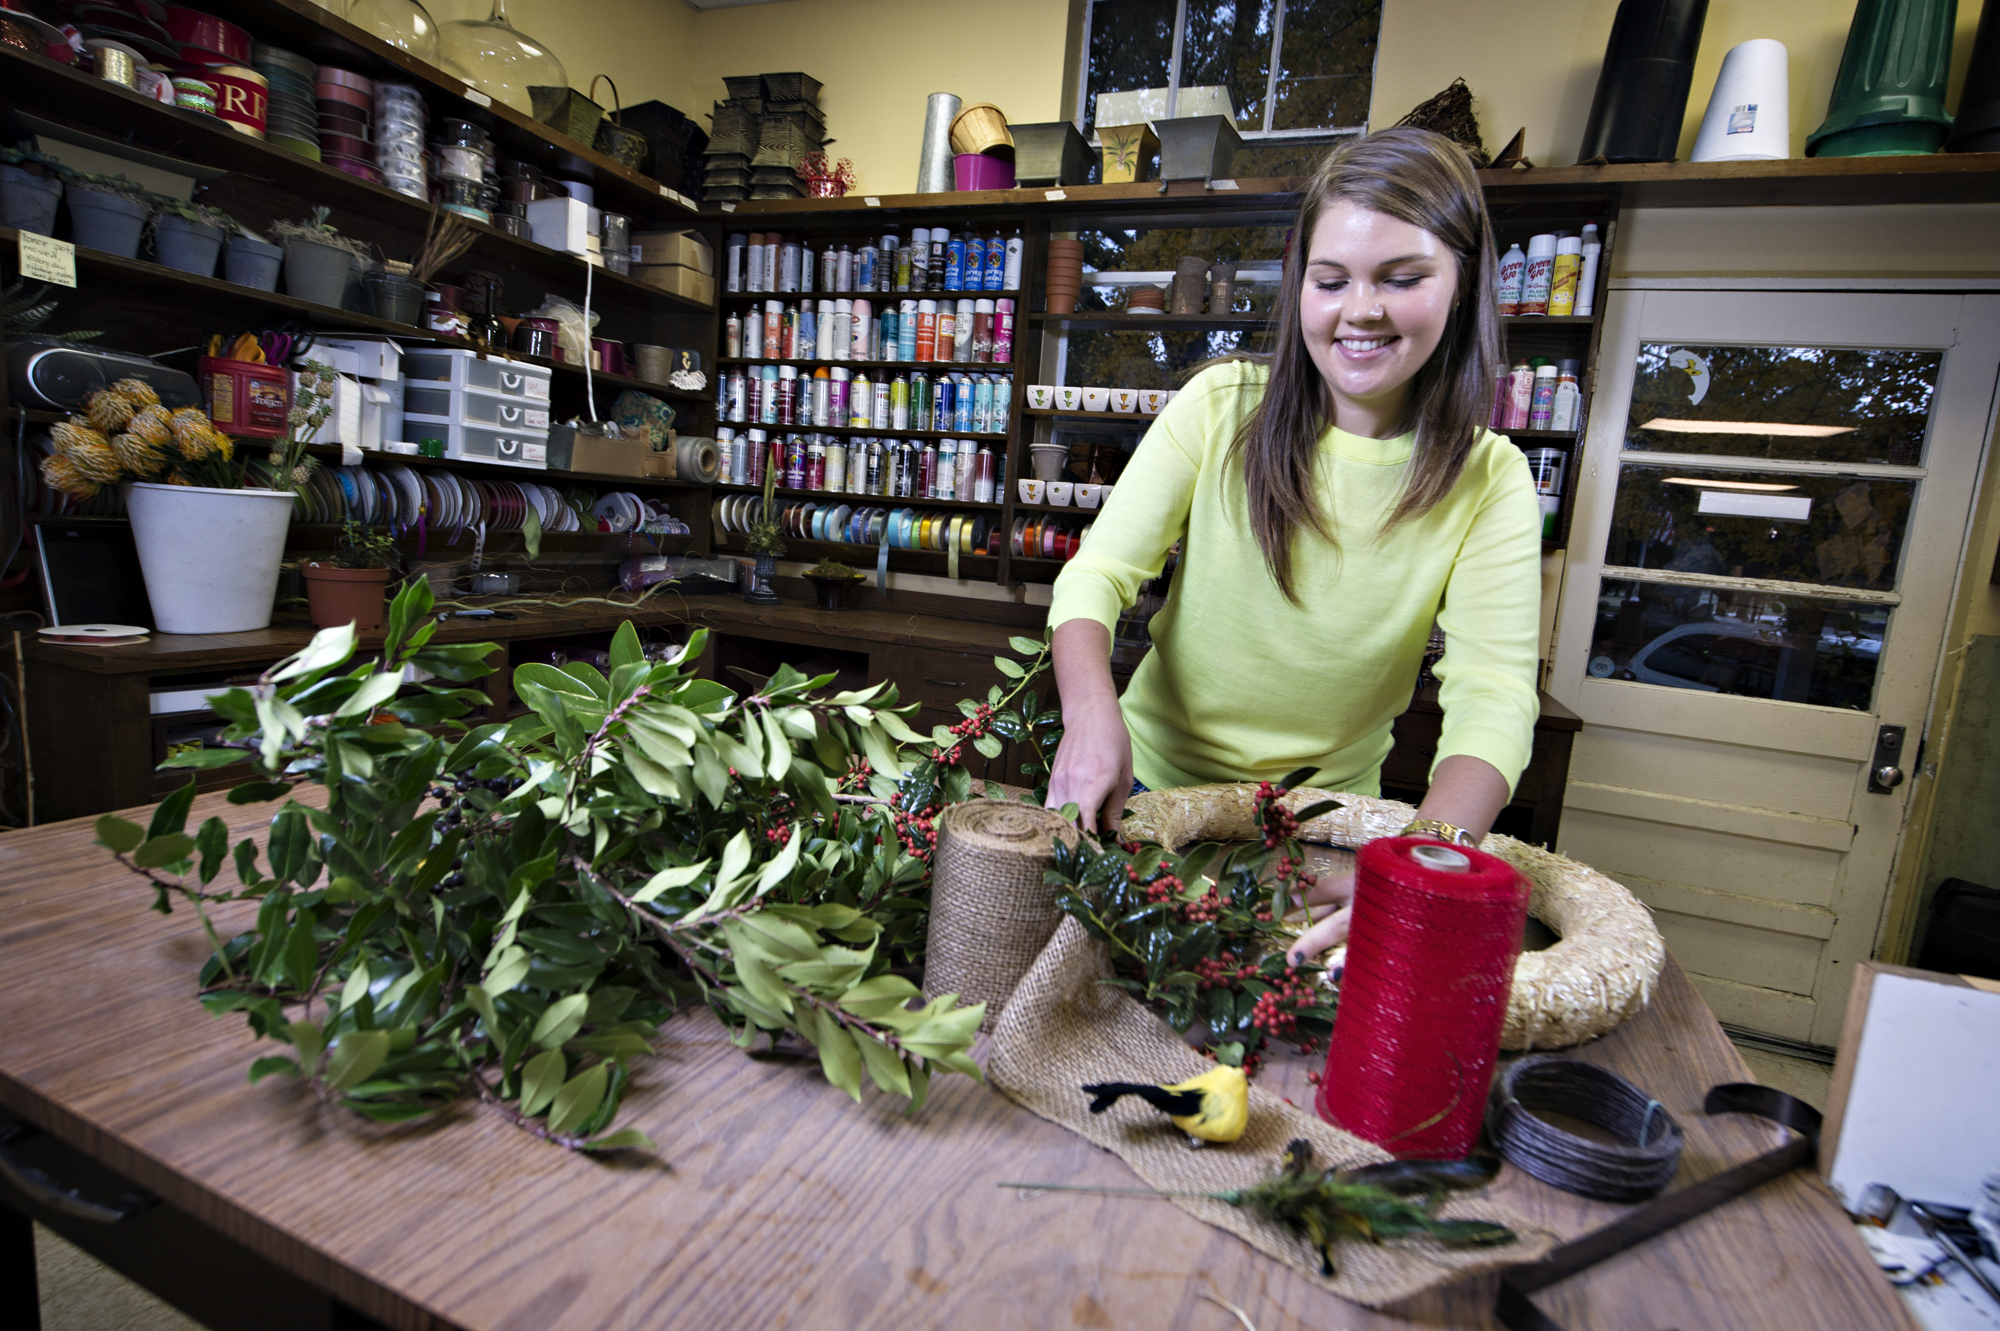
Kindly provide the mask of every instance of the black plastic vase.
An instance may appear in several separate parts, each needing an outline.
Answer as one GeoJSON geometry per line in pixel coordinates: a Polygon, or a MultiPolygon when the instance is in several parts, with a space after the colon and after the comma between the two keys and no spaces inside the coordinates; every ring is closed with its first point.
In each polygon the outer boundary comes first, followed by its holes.
{"type": "Polygon", "coordinates": [[[1952,136],[1946,147],[1951,152],[2000,152],[2000,3],[1988,3],[1981,14],[1952,136]]]}
{"type": "Polygon", "coordinates": [[[1678,145],[1709,0],[1620,0],[1579,154],[1582,163],[1601,159],[1615,163],[1673,161],[1678,145]]]}

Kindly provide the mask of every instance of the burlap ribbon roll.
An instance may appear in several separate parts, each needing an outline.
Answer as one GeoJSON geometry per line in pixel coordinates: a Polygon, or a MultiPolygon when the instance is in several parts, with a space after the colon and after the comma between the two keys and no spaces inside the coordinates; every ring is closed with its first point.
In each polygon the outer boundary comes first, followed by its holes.
{"type": "MultiPolygon", "coordinates": [[[[1118,1154],[1153,1189],[1224,1192],[1253,1184],[1275,1169],[1286,1142],[1303,1137],[1322,1165],[1357,1165],[1389,1159],[1389,1153],[1253,1086],[1245,1136],[1225,1146],[1190,1149],[1185,1135],[1134,1096],[1099,1115],[1091,1115],[1081,1085],[1110,1079],[1175,1085],[1213,1067],[1161,1019],[1120,989],[1100,982],[1112,975],[1108,950],[1073,919],[1065,919],[1034,966],[1020,982],[994,1032],[986,1070],[991,1085],[1022,1106],[1118,1154]]],[[[1217,1199],[1176,1196],[1173,1203],[1294,1267],[1338,1296],[1378,1307],[1476,1272],[1534,1260],[1551,1248],[1554,1238],[1511,1207],[1474,1194],[1445,1202],[1441,1214],[1490,1220],[1514,1228],[1518,1242],[1493,1249],[1448,1249],[1432,1240],[1342,1241],[1335,1248],[1336,1277],[1321,1278],[1319,1256],[1301,1237],[1217,1199]]]]}
{"type": "Polygon", "coordinates": [[[1054,837],[1072,828],[1056,812],[1016,801],[974,800],[949,806],[938,820],[924,990],[929,997],[956,992],[962,1003],[985,1002],[988,1006],[982,1028],[990,1031],[1020,980],[1035,963],[1063,916],[1042,876],[1054,861],[1054,837]]]}

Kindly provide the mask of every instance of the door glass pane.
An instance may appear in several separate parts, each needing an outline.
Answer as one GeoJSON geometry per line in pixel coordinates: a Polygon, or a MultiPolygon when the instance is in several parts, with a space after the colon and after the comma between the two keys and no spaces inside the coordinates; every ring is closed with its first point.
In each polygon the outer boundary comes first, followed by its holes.
{"type": "Polygon", "coordinates": [[[1349,128],[1367,124],[1382,0],[1286,0],[1281,58],[1272,129],[1349,128]]]}
{"type": "MultiPolygon", "coordinates": [[[[1183,49],[1180,83],[1182,89],[1213,87],[1226,88],[1238,130],[1262,130],[1271,49],[1277,10],[1276,0],[1223,0],[1207,3],[1191,0],[1187,8],[1187,30],[1183,49]]],[[[1184,100],[1178,113],[1190,113],[1184,100]]]]}
{"type": "Polygon", "coordinates": [[[1083,134],[1088,138],[1095,130],[1096,99],[1099,94],[1165,88],[1169,85],[1176,6],[1174,0],[1095,0],[1091,8],[1088,76],[1084,112],[1083,134]]]}
{"type": "Polygon", "coordinates": [[[1626,464],[1621,470],[1605,553],[1606,564],[1725,576],[1812,583],[1868,590],[1892,591],[1915,488],[1914,481],[1757,471],[1742,472],[1626,464]]]}
{"type": "Polygon", "coordinates": [[[1829,462],[1920,465],[1942,352],[1927,351],[1644,343],[1639,350],[1625,446],[1634,450],[1829,462]]]}
{"type": "Polygon", "coordinates": [[[1604,579],[1601,584],[1588,672],[1592,678],[1630,680],[1666,687],[1868,711],[1891,609],[1826,599],[1604,579]]]}

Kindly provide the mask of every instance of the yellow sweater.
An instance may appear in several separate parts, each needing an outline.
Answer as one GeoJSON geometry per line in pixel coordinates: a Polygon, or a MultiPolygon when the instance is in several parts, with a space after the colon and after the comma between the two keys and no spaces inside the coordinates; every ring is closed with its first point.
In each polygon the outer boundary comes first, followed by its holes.
{"type": "Polygon", "coordinates": [[[1171,402],[1145,436],[1085,541],[1055,584],[1049,624],[1087,618],[1112,627],[1145,581],[1157,576],[1174,541],[1183,540],[1183,557],[1163,608],[1150,622],[1153,643],[1121,699],[1138,779],[1153,789],[1216,781],[1274,780],[1304,765],[1320,768],[1313,785],[1362,794],[1379,793],[1380,765],[1392,747],[1391,721],[1408,706],[1434,619],[1446,632],[1446,656],[1436,668],[1444,717],[1437,759],[1464,753],[1488,761],[1512,785],[1528,761],[1535,721],[1540,589],[1540,521],[1536,494],[1523,454],[1502,435],[1484,433],[1450,494],[1422,518],[1376,537],[1401,492],[1414,435],[1378,441],[1330,428],[1322,441],[1316,493],[1339,547],[1307,531],[1297,538],[1292,566],[1301,604],[1288,602],[1267,570],[1247,517],[1242,474],[1225,460],[1239,424],[1259,399],[1267,370],[1232,362],[1205,371],[1171,402]]]}

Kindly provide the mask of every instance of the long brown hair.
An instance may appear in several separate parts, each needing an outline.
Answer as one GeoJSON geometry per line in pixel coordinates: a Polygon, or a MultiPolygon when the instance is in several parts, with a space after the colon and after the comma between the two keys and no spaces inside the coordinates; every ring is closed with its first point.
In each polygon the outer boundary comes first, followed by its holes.
{"type": "Polygon", "coordinates": [[[1438,134],[1415,128],[1393,128],[1352,141],[1330,153],[1306,187],[1275,310],[1276,344],[1271,356],[1251,358],[1271,365],[1265,392],[1231,446],[1231,460],[1242,464],[1251,524],[1272,575],[1289,600],[1298,601],[1292,578],[1293,534],[1303,528],[1337,540],[1314,496],[1314,473],[1321,437],[1332,420],[1332,400],[1308,349],[1301,326],[1302,293],[1312,237],[1323,213],[1341,199],[1412,224],[1438,238],[1456,257],[1459,298],[1438,346],[1413,379],[1414,446],[1401,499],[1383,526],[1383,532],[1424,515],[1450,492],[1487,421],[1501,345],[1495,293],[1496,259],[1490,222],[1472,162],[1460,147],[1438,134]]]}

